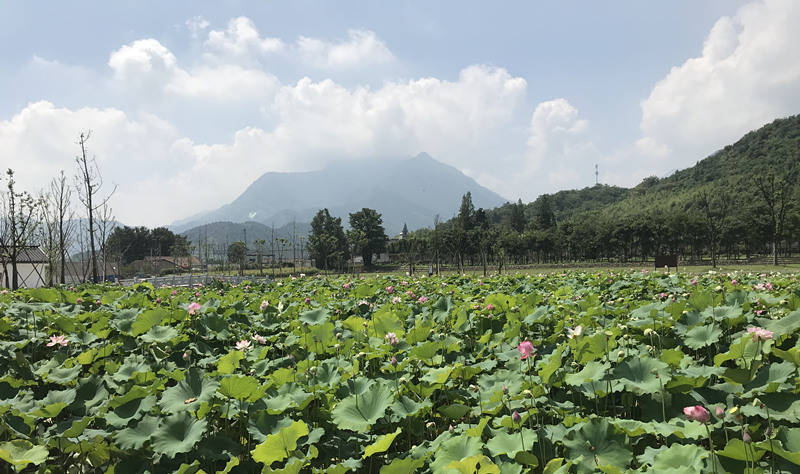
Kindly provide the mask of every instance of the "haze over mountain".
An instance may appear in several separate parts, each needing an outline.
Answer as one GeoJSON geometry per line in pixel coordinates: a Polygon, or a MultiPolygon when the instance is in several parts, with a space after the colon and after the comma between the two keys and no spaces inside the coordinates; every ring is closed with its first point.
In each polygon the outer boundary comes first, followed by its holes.
{"type": "Polygon", "coordinates": [[[270,226],[281,227],[294,222],[307,224],[320,209],[328,208],[332,215],[340,217],[347,224],[348,214],[366,207],[374,209],[382,215],[384,226],[388,235],[399,234],[405,223],[410,230],[431,226],[437,214],[445,221],[457,213],[464,193],[470,192],[474,206],[489,209],[502,205],[507,199],[485,188],[455,168],[440,162],[424,152],[414,157],[388,165],[372,162],[332,162],[321,170],[301,173],[265,173],[251,184],[238,198],[214,211],[193,216],[169,226],[176,232],[184,232],[201,225],[216,222],[257,222],[270,226]]]}

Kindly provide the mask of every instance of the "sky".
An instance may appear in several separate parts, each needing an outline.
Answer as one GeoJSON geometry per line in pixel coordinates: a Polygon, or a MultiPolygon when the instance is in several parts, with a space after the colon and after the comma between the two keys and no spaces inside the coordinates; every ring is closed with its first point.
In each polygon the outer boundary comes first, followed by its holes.
{"type": "MultiPolygon", "coordinates": [[[[263,173],[319,170],[332,160],[399,160],[424,152],[458,169],[510,201],[532,202],[541,194],[602,184],[632,187],[648,176],[662,177],[691,165],[770,121],[800,113],[800,4],[795,0],[680,0],[664,2],[574,0],[557,2],[446,0],[434,2],[224,1],[47,1],[3,0],[0,11],[0,169],[14,169],[16,189],[38,193],[63,171],[71,179],[77,173],[78,137],[91,131],[87,146],[98,167],[115,218],[126,225],[162,226],[230,202],[263,173]]],[[[362,176],[342,186],[365,186],[392,176],[362,176]]]]}

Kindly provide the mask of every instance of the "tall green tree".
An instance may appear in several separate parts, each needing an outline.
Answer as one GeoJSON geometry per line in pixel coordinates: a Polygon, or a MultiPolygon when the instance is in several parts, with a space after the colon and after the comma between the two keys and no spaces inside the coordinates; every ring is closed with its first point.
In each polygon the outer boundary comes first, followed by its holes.
{"type": "Polygon", "coordinates": [[[229,245],[227,252],[228,260],[232,263],[238,264],[239,268],[239,275],[243,275],[247,256],[247,249],[246,244],[242,241],[237,241],[229,245]]]}
{"type": "Polygon", "coordinates": [[[349,214],[349,224],[352,229],[363,233],[363,245],[360,246],[360,251],[365,267],[370,267],[372,264],[372,256],[385,251],[388,238],[382,223],[382,216],[376,210],[368,208],[362,208],[362,210],[354,213],[349,214]]]}
{"type": "Polygon", "coordinates": [[[464,196],[463,194],[458,216],[458,223],[463,230],[467,231],[471,230],[474,226],[475,208],[471,196],[471,192],[468,191],[464,196]]]}
{"type": "Polygon", "coordinates": [[[778,245],[783,235],[786,218],[787,213],[791,207],[791,185],[785,180],[771,172],[765,175],[757,175],[752,179],[760,195],[767,207],[770,226],[772,245],[772,255],[773,265],[778,266],[778,245]]]}
{"type": "Polygon", "coordinates": [[[311,222],[311,229],[308,239],[307,250],[316,267],[323,270],[342,268],[347,255],[347,240],[340,218],[331,216],[327,208],[319,210],[311,222]]]}
{"type": "Polygon", "coordinates": [[[525,216],[524,211],[524,206],[520,198],[516,204],[511,204],[511,210],[509,218],[509,223],[511,228],[515,231],[519,233],[523,232],[526,224],[525,216]]]}

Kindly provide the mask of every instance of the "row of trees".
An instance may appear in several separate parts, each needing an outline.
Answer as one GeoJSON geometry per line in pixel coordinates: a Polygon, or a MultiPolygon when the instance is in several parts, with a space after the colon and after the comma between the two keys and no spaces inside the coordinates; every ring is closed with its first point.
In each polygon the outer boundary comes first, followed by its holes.
{"type": "Polygon", "coordinates": [[[327,208],[318,211],[312,220],[311,229],[308,240],[308,249],[309,255],[318,269],[343,271],[349,261],[351,266],[355,268],[355,256],[361,256],[365,268],[373,265],[373,255],[378,255],[386,250],[388,239],[384,229],[381,215],[373,209],[365,208],[349,215],[349,222],[350,228],[345,232],[340,218],[331,216],[327,208]]]}
{"type": "Polygon", "coordinates": [[[70,250],[76,248],[88,258],[83,277],[91,276],[97,282],[99,274],[98,253],[104,263],[105,242],[115,224],[108,202],[114,192],[115,187],[106,195],[102,195],[103,181],[95,159],[89,156],[86,144],[90,137],[90,132],[80,134],[77,144],[80,148],[80,153],[75,159],[77,169],[71,185],[64,171],[51,181],[49,189],[33,193],[18,189],[12,168],[6,171],[4,190],[0,194],[0,263],[5,277],[4,286],[16,289],[20,286],[18,265],[21,257],[32,247],[43,249],[48,261],[48,273],[45,277],[47,283],[65,283],[70,250]]]}
{"type": "Polygon", "coordinates": [[[723,182],[701,188],[686,198],[642,204],[648,198],[626,200],[599,210],[577,212],[558,222],[548,195],[543,195],[529,207],[519,201],[495,210],[474,209],[469,192],[463,197],[459,214],[448,222],[435,221],[433,227],[412,232],[389,247],[413,273],[415,265],[425,263],[450,265],[461,271],[466,266],[482,266],[485,274],[491,265],[501,271],[505,265],[556,264],[581,262],[598,263],[648,262],[657,255],[672,254],[691,262],[707,261],[715,267],[721,257],[732,260],[768,255],[776,266],[780,255],[790,256],[797,249],[800,232],[800,200],[789,183],[773,174],[766,174],[752,179],[752,193],[734,196],[728,190],[738,188],[723,182]]]}

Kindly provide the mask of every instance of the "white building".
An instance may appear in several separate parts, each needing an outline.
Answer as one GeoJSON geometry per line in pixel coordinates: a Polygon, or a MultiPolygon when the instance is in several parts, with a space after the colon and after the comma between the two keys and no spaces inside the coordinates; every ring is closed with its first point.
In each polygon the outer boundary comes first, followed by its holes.
{"type": "MultiPolygon", "coordinates": [[[[18,284],[20,288],[38,288],[46,285],[47,265],[47,258],[44,252],[40,249],[36,247],[26,247],[20,251],[17,257],[18,284]]],[[[12,268],[10,260],[4,259],[0,261],[0,286],[6,287],[10,288],[12,283],[12,268]]]]}

